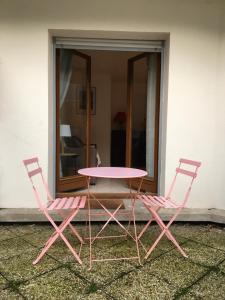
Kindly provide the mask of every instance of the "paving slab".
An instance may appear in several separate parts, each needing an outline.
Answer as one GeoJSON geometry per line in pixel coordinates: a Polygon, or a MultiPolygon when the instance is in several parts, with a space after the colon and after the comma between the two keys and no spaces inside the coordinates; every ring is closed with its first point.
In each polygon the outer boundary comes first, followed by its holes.
{"type": "Polygon", "coordinates": [[[131,272],[125,276],[116,280],[110,285],[105,288],[105,291],[111,294],[115,299],[126,300],[132,300],[134,299],[145,300],[149,299],[154,300],[158,299],[163,300],[167,300],[172,299],[175,293],[175,289],[170,285],[163,280],[153,275],[146,272],[142,272],[142,270],[138,270],[135,272],[131,272]]]}
{"type": "Polygon", "coordinates": [[[0,298],[2,300],[24,300],[25,298],[21,295],[20,294],[15,292],[16,291],[12,291],[11,289],[5,289],[1,291],[0,298]]]}
{"type": "Polygon", "coordinates": [[[34,265],[32,263],[36,258],[39,253],[39,251],[35,249],[34,250],[24,253],[18,256],[15,256],[9,259],[1,260],[0,261],[0,271],[8,280],[13,281],[24,281],[32,278],[41,274],[45,273],[50,270],[55,268],[59,265],[57,261],[53,259],[46,255],[38,264],[34,265]]]}
{"type": "Polygon", "coordinates": [[[225,232],[224,228],[212,225],[198,226],[200,225],[173,225],[175,226],[171,227],[171,231],[178,235],[192,240],[197,241],[208,246],[214,247],[214,248],[218,249],[225,250],[225,232]]]}
{"type": "Polygon", "coordinates": [[[0,273],[0,291],[5,288],[6,288],[8,282],[0,273]]]}
{"type": "Polygon", "coordinates": [[[0,243],[0,260],[2,259],[11,258],[9,257],[17,256],[22,253],[34,250],[36,248],[31,245],[25,242],[24,241],[24,240],[18,237],[15,238],[4,240],[0,243]]]}
{"type": "Polygon", "coordinates": [[[12,232],[8,230],[6,226],[0,226],[0,242],[4,240],[10,239],[15,237],[15,236],[12,232]]]}
{"type": "Polygon", "coordinates": [[[192,262],[187,258],[183,258],[180,254],[180,256],[175,255],[172,253],[168,253],[146,263],[143,268],[141,272],[155,275],[169,283],[175,287],[179,288],[183,288],[188,286],[200,278],[203,274],[207,272],[207,268],[196,264],[192,262]]]}
{"type": "Polygon", "coordinates": [[[211,299],[224,300],[225,298],[225,276],[219,272],[210,272],[207,276],[203,277],[199,282],[192,286],[188,292],[186,293],[182,299],[207,299],[205,300],[211,299]]]}
{"type": "Polygon", "coordinates": [[[21,236],[29,234],[33,234],[35,231],[36,229],[37,231],[37,226],[34,224],[28,224],[24,225],[20,224],[11,224],[6,227],[9,231],[13,233],[17,236],[21,236]]]}
{"type": "Polygon", "coordinates": [[[52,299],[56,300],[69,299],[75,299],[83,293],[85,289],[86,285],[83,280],[82,280],[71,272],[66,268],[61,268],[51,272],[49,272],[34,279],[25,284],[20,285],[19,289],[22,294],[29,299],[52,299]]]}
{"type": "Polygon", "coordinates": [[[98,292],[88,294],[78,295],[76,299],[79,300],[112,300],[114,299],[105,293],[101,291],[96,291],[98,292]]]}
{"type": "MultiPolygon", "coordinates": [[[[204,245],[197,242],[191,241],[189,241],[182,245],[183,249],[188,256],[188,260],[192,261],[193,262],[198,263],[202,265],[210,267],[216,265],[225,259],[225,251],[223,250],[217,249],[210,247],[208,247],[204,245]]],[[[181,256],[180,252],[176,249],[171,252],[171,253],[180,257],[181,256]]]]}
{"type": "Polygon", "coordinates": [[[135,270],[135,266],[130,263],[126,261],[113,261],[107,262],[109,261],[101,262],[94,262],[91,270],[88,270],[89,266],[89,261],[86,257],[83,262],[85,263],[81,266],[77,265],[79,264],[73,263],[69,264],[69,268],[70,267],[72,271],[76,272],[76,274],[80,274],[80,276],[84,276],[89,282],[95,285],[99,288],[108,284],[113,281],[117,278],[121,277],[125,274],[131,272],[129,271],[135,270]]]}

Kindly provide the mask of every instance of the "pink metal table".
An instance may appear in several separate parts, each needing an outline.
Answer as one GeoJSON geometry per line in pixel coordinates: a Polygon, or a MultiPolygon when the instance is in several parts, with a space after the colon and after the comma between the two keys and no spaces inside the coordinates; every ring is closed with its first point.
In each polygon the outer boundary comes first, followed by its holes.
{"type": "MultiPolygon", "coordinates": [[[[135,216],[135,210],[134,212],[136,198],[141,189],[143,177],[147,175],[147,172],[142,170],[132,168],[118,167],[95,167],[93,168],[89,168],[79,169],[78,173],[87,177],[88,197],[88,206],[89,230],[90,252],[90,269],[91,269],[93,261],[100,261],[119,260],[134,259],[138,259],[140,264],[140,258],[138,240],[136,229],[135,216]],[[140,182],[137,191],[132,192],[130,184],[130,199],[132,203],[132,219],[134,226],[134,236],[130,233],[128,229],[123,226],[119,221],[116,216],[123,203],[122,203],[112,212],[98,199],[90,191],[90,181],[91,177],[103,178],[120,179],[125,179],[140,178],[140,182]],[[94,241],[98,238],[107,238],[107,236],[103,237],[100,237],[101,232],[102,232],[111,220],[113,220],[125,231],[126,235],[131,237],[135,241],[136,245],[137,252],[137,256],[129,257],[114,258],[96,259],[92,259],[92,245],[94,241]],[[91,198],[96,200],[103,209],[105,214],[110,217],[95,237],[92,237],[91,222],[91,215],[93,215],[90,208],[90,204],[91,198]]],[[[94,213],[94,215],[102,215],[102,213],[94,213]]],[[[108,236],[108,238],[117,237],[119,236],[108,236]]],[[[129,224],[130,224],[130,219],[129,224]]]]}

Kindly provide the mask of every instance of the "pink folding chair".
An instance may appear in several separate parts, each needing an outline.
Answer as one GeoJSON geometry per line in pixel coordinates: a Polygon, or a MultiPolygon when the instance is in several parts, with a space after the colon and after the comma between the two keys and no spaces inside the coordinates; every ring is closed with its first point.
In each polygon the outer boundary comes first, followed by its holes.
{"type": "Polygon", "coordinates": [[[68,247],[78,262],[82,264],[80,257],[80,251],[78,255],[64,235],[63,232],[68,225],[73,233],[80,243],[80,250],[82,245],[84,242],[80,235],[78,233],[76,229],[72,226],[71,222],[78,213],[79,209],[84,208],[86,200],[86,196],[81,196],[65,198],[59,198],[53,199],[51,195],[47,184],[42,173],[42,170],[39,164],[37,156],[33,158],[24,160],[23,161],[32,185],[39,208],[50,222],[55,230],[51,236],[47,241],[40,254],[32,264],[36,264],[40,260],[53,244],[57,239],[59,235],[68,247]],[[41,195],[37,182],[35,184],[34,176],[40,175],[41,182],[44,186],[44,190],[47,194],[48,201],[47,205],[43,204],[41,199],[41,195]],[[58,227],[55,222],[49,213],[54,211],[63,218],[62,222],[58,227]],[[64,211],[68,211],[69,210],[69,214],[65,215],[64,211]]]}
{"type": "Polygon", "coordinates": [[[166,235],[168,239],[172,241],[184,257],[187,257],[186,253],[185,253],[176,240],[169,229],[169,228],[178,215],[186,205],[188,198],[190,194],[193,182],[197,175],[198,168],[201,166],[201,162],[181,158],[179,161],[179,165],[176,171],[176,173],[171,185],[168,193],[165,197],[159,196],[154,196],[142,194],[137,196],[143,203],[146,208],[150,213],[151,217],[138,236],[138,239],[146,252],[145,259],[147,259],[156,246],[164,235],[166,235]],[[142,236],[150,225],[154,219],[162,230],[160,234],[149,250],[146,250],[141,241],[142,236]],[[174,192],[178,176],[178,175],[187,176],[190,178],[186,181],[187,187],[185,190],[184,199],[178,204],[172,197],[173,192],[174,192]],[[175,213],[167,224],[164,223],[159,215],[159,210],[162,208],[171,208],[175,209],[175,213]],[[186,164],[186,169],[182,167],[186,164]],[[189,166],[187,171],[187,165],[189,166]]]}

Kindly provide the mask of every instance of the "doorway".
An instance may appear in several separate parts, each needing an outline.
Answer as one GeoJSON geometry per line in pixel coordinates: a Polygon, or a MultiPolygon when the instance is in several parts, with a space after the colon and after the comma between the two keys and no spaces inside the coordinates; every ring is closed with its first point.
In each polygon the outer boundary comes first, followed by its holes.
{"type": "MultiPolygon", "coordinates": [[[[57,103],[56,126],[56,194],[86,191],[86,180],[77,173],[78,169],[90,166],[126,166],[148,170],[148,174],[143,183],[143,189],[153,193],[157,193],[158,175],[158,161],[160,90],[161,64],[161,52],[148,52],[93,50],[57,49],[56,62],[56,93],[57,103]]],[[[126,181],[124,184],[92,180],[92,189],[99,193],[112,192],[123,193],[127,191],[126,181]]],[[[134,180],[131,187],[136,188],[137,184],[134,180]]]]}

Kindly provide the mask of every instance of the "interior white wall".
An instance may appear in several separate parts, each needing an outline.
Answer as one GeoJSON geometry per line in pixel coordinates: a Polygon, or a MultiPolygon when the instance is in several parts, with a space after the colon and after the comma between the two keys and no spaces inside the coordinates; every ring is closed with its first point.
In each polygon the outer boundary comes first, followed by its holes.
{"type": "MultiPolygon", "coordinates": [[[[137,38],[142,38],[147,33],[169,33],[170,37],[167,111],[165,156],[165,184],[167,188],[179,157],[183,156],[199,160],[203,163],[188,206],[193,207],[215,207],[225,209],[224,197],[225,193],[224,175],[225,157],[224,121],[225,95],[223,84],[225,78],[224,67],[225,60],[224,55],[225,45],[223,12],[225,8],[224,0],[151,0],[147,1],[141,0],[108,1],[100,0],[91,2],[87,0],[68,1],[48,0],[44,2],[36,0],[22,0],[17,2],[13,1],[1,1],[0,8],[0,130],[1,139],[0,156],[0,207],[36,207],[28,180],[21,162],[23,158],[35,155],[39,156],[46,175],[53,155],[48,151],[53,132],[49,125],[52,112],[50,108],[53,100],[49,91],[52,87],[49,83],[49,29],[65,35],[69,32],[73,36],[73,30],[102,30],[104,35],[110,37],[109,31],[127,31],[136,33],[137,38]]],[[[125,33],[120,35],[129,36],[125,33]]]]}
{"type": "Polygon", "coordinates": [[[111,140],[111,78],[109,74],[99,73],[96,74],[93,69],[92,74],[93,74],[92,79],[92,86],[96,87],[96,115],[93,116],[92,121],[92,143],[96,144],[97,148],[101,161],[102,166],[110,166],[111,140]]]}
{"type": "MultiPolygon", "coordinates": [[[[112,128],[114,129],[118,129],[118,124],[115,123],[114,120],[115,117],[118,112],[126,112],[127,108],[127,96],[126,91],[127,83],[127,79],[123,77],[119,77],[121,78],[113,78],[112,80],[111,99],[112,99],[111,106],[111,116],[112,128]]],[[[123,68],[126,69],[126,67],[123,68]]]]}

